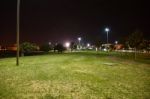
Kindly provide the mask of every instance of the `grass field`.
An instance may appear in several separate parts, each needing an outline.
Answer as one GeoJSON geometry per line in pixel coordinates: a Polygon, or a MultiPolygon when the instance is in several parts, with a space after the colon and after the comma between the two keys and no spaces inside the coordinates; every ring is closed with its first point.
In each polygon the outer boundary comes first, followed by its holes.
{"type": "Polygon", "coordinates": [[[15,58],[8,58],[0,59],[0,99],[150,99],[150,59],[148,55],[143,57],[142,54],[137,61],[133,60],[129,55],[124,56],[122,54],[98,52],[100,53],[92,52],[80,52],[76,53],[53,54],[34,56],[28,56],[20,58],[20,66],[15,66],[15,58]]]}

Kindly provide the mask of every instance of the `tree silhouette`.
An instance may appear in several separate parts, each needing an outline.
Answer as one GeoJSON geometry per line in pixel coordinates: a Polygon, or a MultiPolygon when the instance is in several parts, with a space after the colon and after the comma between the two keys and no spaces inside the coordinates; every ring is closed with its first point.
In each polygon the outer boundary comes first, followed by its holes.
{"type": "Polygon", "coordinates": [[[144,51],[149,52],[150,44],[150,42],[147,40],[143,40],[142,43],[141,42],[138,48],[138,49],[142,50],[146,50],[144,51]]]}
{"type": "Polygon", "coordinates": [[[34,44],[29,42],[25,42],[21,44],[20,47],[20,49],[23,56],[24,54],[25,53],[31,53],[32,51],[36,51],[37,50],[37,46],[34,44]]]}
{"type": "Polygon", "coordinates": [[[135,52],[134,50],[135,54],[135,60],[136,58],[136,54],[139,47],[140,43],[142,43],[143,39],[143,33],[141,31],[137,30],[131,34],[128,39],[128,43],[131,48],[134,48],[135,52]]]}
{"type": "Polygon", "coordinates": [[[40,46],[40,50],[46,52],[48,52],[53,49],[52,45],[46,44],[42,44],[44,45],[40,46]]]}
{"type": "Polygon", "coordinates": [[[77,49],[77,44],[75,42],[71,42],[70,47],[71,49],[71,53],[72,51],[77,49]]]}
{"type": "Polygon", "coordinates": [[[65,47],[60,43],[59,43],[55,45],[54,48],[54,52],[58,51],[56,52],[61,53],[64,51],[65,51],[65,47]]]}

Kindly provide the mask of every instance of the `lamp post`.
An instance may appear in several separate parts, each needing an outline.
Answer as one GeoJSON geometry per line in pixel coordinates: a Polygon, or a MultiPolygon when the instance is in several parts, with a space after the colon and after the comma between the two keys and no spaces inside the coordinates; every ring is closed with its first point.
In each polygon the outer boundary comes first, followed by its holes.
{"type": "Polygon", "coordinates": [[[53,43],[49,42],[48,42],[49,46],[53,43]]]}
{"type": "Polygon", "coordinates": [[[108,32],[111,30],[109,28],[105,28],[105,30],[107,34],[107,45],[108,43],[108,32]]]}
{"type": "Polygon", "coordinates": [[[81,37],[78,37],[79,45],[79,50],[81,47],[81,43],[80,45],[81,37]]]}
{"type": "Polygon", "coordinates": [[[115,44],[118,44],[118,41],[115,41],[115,44]]]}
{"type": "Polygon", "coordinates": [[[65,45],[67,51],[71,50],[70,49],[70,42],[66,42],[65,45]]]}
{"type": "Polygon", "coordinates": [[[90,47],[90,43],[87,43],[87,47],[90,47]]]}
{"type": "Polygon", "coordinates": [[[17,0],[17,25],[16,23],[17,35],[16,36],[17,40],[16,38],[17,47],[16,60],[16,64],[18,67],[19,63],[19,27],[20,23],[19,25],[20,21],[19,23],[20,17],[19,19],[20,15],[20,0],[17,0]]]}
{"type": "Polygon", "coordinates": [[[65,45],[67,48],[67,50],[70,46],[70,42],[66,42],[65,45]]]}

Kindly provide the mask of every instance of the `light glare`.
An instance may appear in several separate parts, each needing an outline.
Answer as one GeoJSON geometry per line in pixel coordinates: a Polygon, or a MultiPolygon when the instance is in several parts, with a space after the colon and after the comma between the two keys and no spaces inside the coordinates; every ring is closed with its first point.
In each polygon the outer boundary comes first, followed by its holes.
{"type": "Polygon", "coordinates": [[[68,42],[66,42],[65,45],[67,48],[70,47],[70,43],[68,42]]]}
{"type": "Polygon", "coordinates": [[[81,41],[81,37],[78,37],[78,40],[81,41]]]}
{"type": "Polygon", "coordinates": [[[109,28],[105,28],[105,31],[108,32],[110,31],[109,28]]]}
{"type": "Polygon", "coordinates": [[[118,44],[118,41],[115,41],[115,44],[118,44]]]}
{"type": "Polygon", "coordinates": [[[90,45],[91,44],[87,43],[87,47],[90,47],[90,45]]]}

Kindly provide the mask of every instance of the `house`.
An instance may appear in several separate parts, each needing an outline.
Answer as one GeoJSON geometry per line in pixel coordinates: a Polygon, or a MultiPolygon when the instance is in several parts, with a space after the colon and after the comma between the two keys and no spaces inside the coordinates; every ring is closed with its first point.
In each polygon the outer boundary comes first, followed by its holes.
{"type": "Polygon", "coordinates": [[[104,51],[112,50],[113,48],[113,44],[102,44],[100,49],[104,51]]]}
{"type": "Polygon", "coordinates": [[[0,45],[0,51],[5,51],[6,49],[6,47],[0,45]]]}
{"type": "Polygon", "coordinates": [[[114,46],[114,50],[121,50],[125,47],[124,46],[123,44],[117,44],[115,45],[114,46]]]}
{"type": "Polygon", "coordinates": [[[10,45],[6,47],[7,50],[12,51],[17,51],[17,45],[15,44],[11,45],[10,45]]]}

